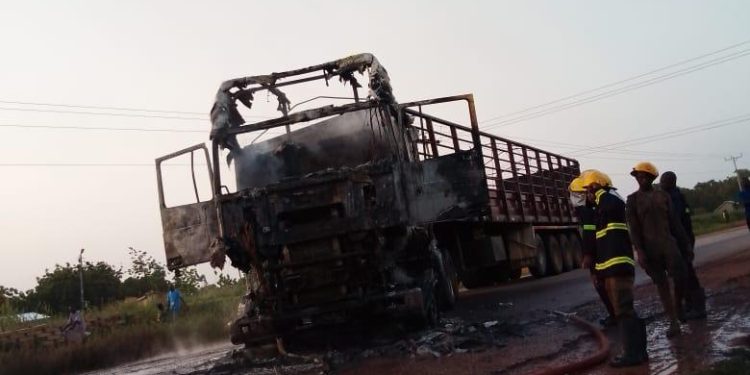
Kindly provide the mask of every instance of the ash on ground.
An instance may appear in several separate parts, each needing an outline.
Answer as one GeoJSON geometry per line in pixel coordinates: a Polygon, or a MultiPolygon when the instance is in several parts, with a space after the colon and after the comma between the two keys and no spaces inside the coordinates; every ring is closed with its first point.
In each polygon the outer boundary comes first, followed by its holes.
{"type": "Polygon", "coordinates": [[[359,330],[343,332],[335,327],[324,330],[319,329],[302,334],[287,347],[288,355],[269,358],[254,357],[246,351],[239,349],[230,353],[206,369],[191,373],[195,375],[243,374],[254,375],[277,374],[301,375],[308,374],[326,374],[356,365],[367,359],[380,357],[397,358],[438,358],[463,353],[474,353],[503,347],[509,336],[523,336],[523,326],[516,324],[498,321],[492,321],[469,323],[459,318],[447,318],[441,320],[437,327],[428,330],[408,332],[402,327],[387,329],[379,325],[367,327],[363,327],[359,330]]]}

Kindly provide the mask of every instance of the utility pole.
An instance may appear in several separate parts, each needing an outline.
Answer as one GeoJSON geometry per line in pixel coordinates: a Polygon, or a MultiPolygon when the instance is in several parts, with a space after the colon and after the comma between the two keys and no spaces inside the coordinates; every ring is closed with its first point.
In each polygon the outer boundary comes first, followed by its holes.
{"type": "Polygon", "coordinates": [[[84,248],[80,250],[79,259],[79,268],[80,290],[80,295],[81,303],[80,312],[81,316],[83,316],[85,305],[84,294],[83,273],[83,269],[82,256],[84,252],[84,248]]]}
{"type": "Polygon", "coordinates": [[[727,158],[725,158],[725,161],[732,161],[734,166],[734,170],[736,174],[739,190],[742,191],[742,180],[739,171],[737,167],[736,160],[742,157],[744,155],[741,153],[737,156],[731,156],[727,158]]]}

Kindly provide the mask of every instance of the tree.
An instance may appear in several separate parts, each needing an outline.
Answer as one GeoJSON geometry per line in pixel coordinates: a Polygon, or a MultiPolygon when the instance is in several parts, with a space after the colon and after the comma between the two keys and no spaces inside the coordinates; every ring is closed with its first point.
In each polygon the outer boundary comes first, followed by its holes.
{"type": "MultiPolygon", "coordinates": [[[[78,265],[67,264],[63,266],[57,264],[52,271],[46,270],[45,274],[37,279],[37,286],[28,293],[23,304],[26,309],[51,313],[63,313],[70,307],[80,307],[80,286],[78,265]]],[[[88,305],[100,307],[119,298],[122,271],[104,262],[91,263],[86,261],[83,268],[83,277],[86,301],[88,305]]]]}
{"type": "Polygon", "coordinates": [[[0,286],[0,306],[11,307],[17,307],[24,295],[15,288],[10,288],[2,286],[0,286]]]}
{"type": "MultiPolygon", "coordinates": [[[[737,200],[738,190],[736,175],[731,175],[720,181],[713,180],[697,183],[693,189],[681,189],[690,205],[696,213],[707,212],[712,211],[725,201],[730,201],[737,200]]],[[[742,169],[738,172],[745,178],[750,175],[750,170],[742,169]]]]}
{"type": "Polygon", "coordinates": [[[167,290],[168,284],[166,277],[166,272],[164,266],[157,261],[145,251],[142,251],[129,247],[129,251],[131,259],[131,266],[127,273],[130,276],[124,280],[122,284],[122,296],[131,297],[141,296],[150,291],[163,292],[167,290]]]}
{"type": "Polygon", "coordinates": [[[201,283],[205,285],[206,281],[205,276],[200,275],[195,267],[190,267],[181,270],[175,273],[175,286],[184,293],[189,294],[194,293],[201,287],[201,283]]]}
{"type": "Polygon", "coordinates": [[[214,272],[216,276],[217,275],[218,275],[217,286],[221,288],[235,285],[239,283],[240,283],[241,279],[236,279],[227,274],[214,272]]]}

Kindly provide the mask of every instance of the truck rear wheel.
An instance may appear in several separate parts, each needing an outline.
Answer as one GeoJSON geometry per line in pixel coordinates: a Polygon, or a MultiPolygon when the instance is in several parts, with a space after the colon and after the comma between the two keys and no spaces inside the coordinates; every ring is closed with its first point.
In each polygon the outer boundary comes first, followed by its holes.
{"type": "Polygon", "coordinates": [[[563,270],[563,258],[562,249],[555,235],[545,235],[546,239],[546,246],[549,269],[549,275],[555,275],[561,273],[563,270]]]}
{"type": "Polygon", "coordinates": [[[571,252],[573,255],[574,264],[574,268],[580,268],[582,262],[583,254],[582,248],[579,236],[575,233],[571,233],[569,236],[569,241],[571,252]]]}
{"type": "Polygon", "coordinates": [[[450,310],[454,307],[458,297],[459,283],[457,274],[450,253],[447,251],[442,253],[442,272],[438,273],[438,284],[437,284],[439,299],[439,303],[441,310],[450,310]]]}
{"type": "Polygon", "coordinates": [[[529,267],[529,271],[534,277],[539,278],[546,276],[548,272],[548,268],[547,253],[545,244],[540,235],[536,233],[535,237],[536,243],[536,253],[535,260],[533,266],[529,267]]]}
{"type": "Polygon", "coordinates": [[[564,271],[569,271],[575,268],[573,250],[567,236],[563,233],[554,236],[558,239],[561,249],[563,258],[563,265],[564,271]]]}

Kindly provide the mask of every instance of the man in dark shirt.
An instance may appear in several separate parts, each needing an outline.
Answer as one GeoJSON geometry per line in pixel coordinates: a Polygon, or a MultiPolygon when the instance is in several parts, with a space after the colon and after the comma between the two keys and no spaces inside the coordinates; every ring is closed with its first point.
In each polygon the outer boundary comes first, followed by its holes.
{"type": "Polygon", "coordinates": [[[685,232],[675,215],[669,194],[653,188],[653,181],[659,176],[655,166],[647,161],[636,164],[631,173],[636,179],[640,189],[627,197],[627,220],[632,242],[638,256],[638,261],[656,285],[665,312],[669,320],[669,327],[666,333],[667,337],[671,338],[681,333],[676,301],[680,301],[685,292],[686,270],[686,263],[681,254],[680,247],[685,246],[688,257],[692,260],[692,248],[685,232]],[[673,280],[675,296],[673,297],[668,276],[673,280]]]}
{"type": "MultiPolygon", "coordinates": [[[[686,290],[683,300],[676,301],[679,318],[683,321],[687,319],[702,319],[706,317],[705,296],[704,290],[701,286],[693,265],[692,259],[688,255],[688,246],[683,246],[680,246],[680,252],[686,263],[686,290]]],[[[673,210],[683,227],[688,238],[690,247],[694,249],[695,237],[692,226],[691,213],[690,208],[684,196],[676,185],[676,174],[670,170],[662,174],[660,178],[660,186],[662,190],[668,193],[671,199],[673,210]]]]}

